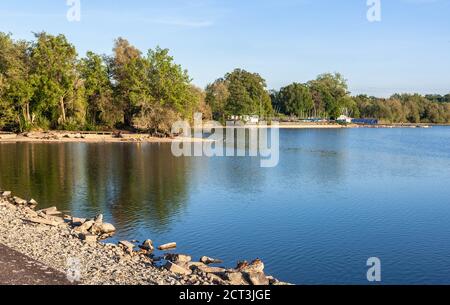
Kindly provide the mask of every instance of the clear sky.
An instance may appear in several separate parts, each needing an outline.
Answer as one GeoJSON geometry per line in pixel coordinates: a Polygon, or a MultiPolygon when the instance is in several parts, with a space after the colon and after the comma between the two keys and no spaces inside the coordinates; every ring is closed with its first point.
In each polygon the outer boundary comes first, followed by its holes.
{"type": "Polygon", "coordinates": [[[12,33],[15,38],[33,39],[32,32],[46,31],[53,34],[63,33],[77,46],[80,56],[89,50],[110,55],[114,38],[123,36],[143,51],[158,45],[170,49],[176,61],[189,71],[194,83],[202,87],[237,67],[260,73],[267,81],[269,88],[277,89],[294,81],[304,82],[324,72],[340,72],[348,79],[351,93],[366,93],[379,96],[387,96],[394,92],[450,93],[450,0],[381,0],[381,22],[369,22],[366,16],[368,8],[365,0],[144,0],[81,0],[81,22],[69,22],[66,17],[68,7],[65,0],[0,0],[0,31],[12,33]]]}

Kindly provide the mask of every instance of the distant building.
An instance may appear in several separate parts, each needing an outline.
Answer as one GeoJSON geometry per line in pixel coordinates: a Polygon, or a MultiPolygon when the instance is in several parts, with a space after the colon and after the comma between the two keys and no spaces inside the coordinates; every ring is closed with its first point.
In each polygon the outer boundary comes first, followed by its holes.
{"type": "Polygon", "coordinates": [[[337,122],[342,123],[352,123],[352,118],[349,117],[344,115],[342,115],[336,119],[337,122]]]}
{"type": "Polygon", "coordinates": [[[244,115],[240,116],[236,115],[231,115],[230,118],[235,121],[242,121],[245,123],[254,124],[258,124],[260,120],[259,116],[257,115],[244,115]]]}

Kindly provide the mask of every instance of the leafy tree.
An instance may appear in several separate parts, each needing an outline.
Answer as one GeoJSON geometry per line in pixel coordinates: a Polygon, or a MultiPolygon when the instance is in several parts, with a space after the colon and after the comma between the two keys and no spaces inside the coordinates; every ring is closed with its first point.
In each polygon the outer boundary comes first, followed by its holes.
{"type": "Polygon", "coordinates": [[[92,52],[88,52],[85,58],[82,59],[79,68],[82,79],[83,78],[85,90],[85,96],[87,103],[87,121],[93,126],[103,126],[111,128],[116,122],[120,121],[121,112],[119,106],[118,108],[113,99],[113,91],[111,82],[109,76],[107,67],[102,57],[92,52]]]}
{"type": "Polygon", "coordinates": [[[206,101],[211,107],[214,117],[218,119],[224,120],[233,115],[257,115],[266,116],[271,115],[273,111],[270,96],[266,88],[265,80],[258,73],[251,73],[241,69],[235,69],[234,71],[227,73],[223,79],[218,79],[212,84],[208,85],[206,92],[206,101]]]}
{"type": "Polygon", "coordinates": [[[234,71],[225,75],[225,79],[228,84],[228,90],[230,94],[227,103],[227,111],[235,115],[249,115],[258,114],[262,116],[267,116],[273,113],[270,96],[266,88],[266,82],[258,73],[251,73],[241,69],[235,69],[234,71]]]}
{"type": "Polygon", "coordinates": [[[227,112],[227,107],[226,107],[228,99],[230,95],[228,88],[228,83],[222,79],[217,79],[214,83],[210,84],[206,87],[206,93],[205,100],[207,104],[211,108],[212,114],[213,119],[218,120],[225,122],[228,116],[232,114],[227,112]]]}
{"type": "Polygon", "coordinates": [[[2,112],[3,121],[2,125],[8,125],[11,129],[19,128],[19,130],[28,129],[32,122],[30,107],[31,98],[33,94],[33,90],[29,78],[30,57],[29,50],[29,44],[25,41],[13,41],[10,36],[0,33],[0,92],[2,99],[0,108],[5,108],[2,112]]]}
{"type": "MultiPolygon", "coordinates": [[[[108,59],[108,66],[114,86],[114,97],[118,105],[120,105],[123,112],[123,123],[129,128],[132,124],[133,117],[138,110],[140,100],[139,93],[140,88],[145,90],[146,78],[146,65],[145,61],[141,56],[141,52],[129,43],[126,39],[118,38],[113,49],[113,56],[108,59]]],[[[146,95],[146,92],[141,93],[146,95]]]]}
{"type": "Polygon", "coordinates": [[[82,83],[77,71],[77,54],[74,46],[68,42],[64,35],[53,36],[43,32],[36,35],[37,41],[33,44],[31,52],[31,81],[34,87],[34,108],[41,119],[48,120],[50,127],[56,128],[68,125],[83,125],[85,117],[85,105],[80,93],[83,89],[82,83]]]}
{"type": "Polygon", "coordinates": [[[190,84],[191,80],[186,70],[183,70],[181,66],[174,63],[173,57],[169,56],[169,50],[156,47],[156,50],[149,50],[147,59],[149,67],[148,72],[148,80],[150,93],[155,103],[174,110],[179,113],[184,118],[192,118],[193,113],[197,110],[198,105],[198,101],[192,91],[190,84]]]}
{"type": "Polygon", "coordinates": [[[310,113],[314,106],[313,101],[312,95],[309,89],[305,84],[294,83],[285,87],[281,88],[276,98],[277,100],[277,104],[281,107],[281,111],[287,114],[291,115],[295,115],[298,117],[302,117],[306,116],[310,113]]]}
{"type": "Polygon", "coordinates": [[[333,74],[327,73],[318,76],[316,80],[308,82],[308,85],[312,93],[315,107],[315,111],[317,114],[323,112],[332,118],[336,118],[344,113],[346,106],[341,103],[346,101],[346,99],[342,99],[348,95],[348,87],[346,81],[341,74],[337,73],[333,74]]]}

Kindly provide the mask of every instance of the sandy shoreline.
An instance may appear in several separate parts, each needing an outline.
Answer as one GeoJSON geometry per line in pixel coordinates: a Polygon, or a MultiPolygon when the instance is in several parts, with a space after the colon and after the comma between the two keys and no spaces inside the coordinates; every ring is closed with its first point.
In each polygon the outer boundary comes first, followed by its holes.
{"type": "MultiPolygon", "coordinates": [[[[205,139],[175,137],[177,138],[162,138],[149,136],[148,134],[139,134],[127,133],[123,134],[119,137],[115,137],[112,132],[80,132],[58,131],[51,131],[47,132],[32,132],[21,134],[17,134],[4,132],[0,132],[0,143],[42,142],[43,143],[133,143],[171,143],[177,141],[189,142],[208,141],[205,139]]],[[[338,124],[298,123],[282,123],[277,126],[280,129],[342,129],[365,128],[429,128],[437,125],[429,124],[391,124],[369,125],[358,125],[354,124],[342,125],[338,124]]],[[[228,126],[223,128],[274,128],[270,126],[248,125],[246,126],[228,126]]],[[[213,126],[203,125],[204,129],[213,126]]]]}

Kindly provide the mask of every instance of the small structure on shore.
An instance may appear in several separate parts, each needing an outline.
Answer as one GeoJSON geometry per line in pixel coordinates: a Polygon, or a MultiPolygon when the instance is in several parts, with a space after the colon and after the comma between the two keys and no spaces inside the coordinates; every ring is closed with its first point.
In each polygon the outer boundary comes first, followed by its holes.
{"type": "Polygon", "coordinates": [[[344,115],[339,116],[336,120],[339,123],[352,123],[352,118],[349,117],[344,115]]]}

